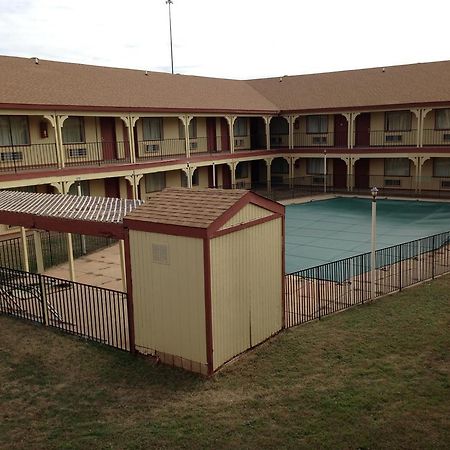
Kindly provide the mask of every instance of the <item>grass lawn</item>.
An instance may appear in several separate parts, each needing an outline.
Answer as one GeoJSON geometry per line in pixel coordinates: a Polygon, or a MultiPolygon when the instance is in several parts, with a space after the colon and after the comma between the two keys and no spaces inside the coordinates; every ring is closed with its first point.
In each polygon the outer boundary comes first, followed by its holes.
{"type": "Polygon", "coordinates": [[[37,326],[0,316],[0,449],[79,449],[104,448],[125,449],[177,447],[200,448],[249,448],[412,449],[417,448],[448,449],[450,444],[450,300],[450,277],[445,277],[361,307],[286,331],[228,366],[212,379],[203,379],[176,369],[154,365],[152,361],[89,343],[37,326]]]}

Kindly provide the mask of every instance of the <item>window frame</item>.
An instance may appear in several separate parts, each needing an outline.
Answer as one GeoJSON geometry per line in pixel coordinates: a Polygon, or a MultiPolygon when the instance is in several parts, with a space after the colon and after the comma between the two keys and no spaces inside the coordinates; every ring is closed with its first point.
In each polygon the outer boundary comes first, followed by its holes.
{"type": "Polygon", "coordinates": [[[149,173],[144,175],[144,185],[145,193],[148,194],[155,192],[159,192],[167,186],[166,172],[162,171],[161,172],[157,172],[149,173]],[[155,189],[153,190],[149,189],[150,181],[155,176],[161,177],[163,180],[163,187],[160,189],[155,189]]]}
{"type": "Polygon", "coordinates": [[[142,117],[142,138],[144,142],[151,141],[162,141],[164,138],[163,117],[142,117]],[[153,121],[158,122],[159,133],[159,137],[146,139],[145,136],[146,132],[146,128],[149,130],[149,131],[151,135],[152,128],[150,124],[153,121]],[[148,127],[147,128],[145,123],[149,123],[148,127]]]}
{"type": "Polygon", "coordinates": [[[245,137],[249,136],[249,126],[247,117],[237,117],[234,123],[233,128],[233,137],[245,137]],[[242,134],[241,130],[238,135],[237,131],[236,133],[236,128],[241,128],[241,125],[236,125],[239,124],[245,124],[245,134],[242,134]]]}
{"type": "Polygon", "coordinates": [[[307,159],[306,164],[306,174],[309,175],[324,175],[324,158],[305,158],[307,159]],[[310,169],[310,164],[313,160],[318,161],[322,167],[322,170],[319,172],[312,172],[310,169]]]}
{"type": "Polygon", "coordinates": [[[443,158],[432,158],[432,166],[433,164],[432,170],[432,174],[433,178],[450,178],[450,157],[445,157],[443,158]],[[448,175],[437,175],[436,172],[436,162],[438,162],[438,160],[446,160],[446,161],[448,164],[448,175]]]}
{"type": "Polygon", "coordinates": [[[449,117],[450,115],[450,108],[441,108],[435,110],[435,131],[446,131],[450,130],[450,120],[448,126],[443,128],[439,127],[438,126],[438,121],[437,116],[439,112],[445,111],[449,111],[449,117]]]}
{"type": "Polygon", "coordinates": [[[82,116],[69,116],[64,122],[61,130],[61,134],[62,140],[64,145],[77,144],[85,144],[86,142],[85,124],[84,117],[82,116]],[[83,140],[79,141],[66,142],[64,136],[64,126],[68,120],[69,120],[73,119],[79,119],[80,133],[82,139],[83,140]]]}
{"type": "Polygon", "coordinates": [[[411,132],[412,130],[412,112],[408,110],[399,110],[395,111],[387,111],[385,112],[385,116],[384,131],[387,132],[411,132]],[[396,114],[400,114],[401,113],[406,114],[407,112],[409,119],[409,127],[404,129],[389,129],[389,116],[392,115],[396,114]]]}
{"type": "Polygon", "coordinates": [[[30,127],[29,121],[29,117],[25,115],[2,115],[1,117],[5,118],[5,116],[8,120],[9,132],[11,143],[12,144],[0,144],[0,148],[12,147],[16,147],[31,146],[30,127]],[[27,143],[23,144],[14,144],[12,138],[11,117],[20,117],[25,118],[26,124],[26,131],[27,143]]]}
{"type": "Polygon", "coordinates": [[[310,115],[306,116],[306,134],[326,134],[328,133],[329,123],[328,125],[329,120],[328,115],[321,114],[323,115],[310,115]],[[312,119],[319,120],[320,120],[318,129],[320,130],[318,131],[310,131],[311,123],[312,119]],[[321,126],[323,120],[326,125],[325,130],[321,130],[321,126]]]}
{"type": "Polygon", "coordinates": [[[411,175],[411,160],[408,158],[384,158],[384,177],[410,177],[411,175]],[[408,173],[405,175],[401,175],[394,173],[387,173],[387,163],[390,162],[394,161],[398,161],[399,160],[404,160],[408,162],[408,173]]]}

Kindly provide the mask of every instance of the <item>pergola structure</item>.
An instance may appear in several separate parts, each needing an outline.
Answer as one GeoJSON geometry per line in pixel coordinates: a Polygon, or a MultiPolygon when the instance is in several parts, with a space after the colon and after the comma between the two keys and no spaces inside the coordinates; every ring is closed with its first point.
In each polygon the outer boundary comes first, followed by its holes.
{"type": "Polygon", "coordinates": [[[24,264],[24,270],[29,272],[28,253],[26,242],[26,229],[33,229],[67,233],[68,254],[70,273],[70,279],[75,282],[75,276],[72,241],[72,233],[83,234],[94,236],[107,237],[118,239],[120,243],[120,254],[123,284],[126,288],[126,280],[124,243],[125,233],[123,225],[123,218],[143,202],[139,200],[129,200],[125,199],[55,194],[31,193],[15,191],[0,191],[0,223],[8,225],[21,227],[21,236],[24,264]]]}

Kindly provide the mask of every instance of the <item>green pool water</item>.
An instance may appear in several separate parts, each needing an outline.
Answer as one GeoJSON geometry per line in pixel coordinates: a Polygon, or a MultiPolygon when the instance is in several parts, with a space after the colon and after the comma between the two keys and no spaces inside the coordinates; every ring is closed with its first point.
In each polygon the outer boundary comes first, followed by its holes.
{"type": "MultiPolygon", "coordinates": [[[[371,199],[343,198],[333,199],[286,206],[286,272],[288,273],[356,255],[370,251],[371,219],[371,199]]],[[[450,203],[438,202],[387,200],[379,199],[377,203],[377,249],[386,247],[450,230],[450,203]]]]}

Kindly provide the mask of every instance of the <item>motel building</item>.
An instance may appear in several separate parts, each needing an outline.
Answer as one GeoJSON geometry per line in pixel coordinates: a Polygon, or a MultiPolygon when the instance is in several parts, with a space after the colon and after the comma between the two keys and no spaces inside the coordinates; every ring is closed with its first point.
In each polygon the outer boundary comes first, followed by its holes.
{"type": "Polygon", "coordinates": [[[157,357],[162,362],[209,376],[237,356],[285,328],[309,321],[447,272],[450,266],[449,234],[443,233],[407,243],[379,270],[374,250],[370,266],[362,254],[348,259],[337,277],[305,276],[285,271],[285,207],[272,200],[322,192],[369,195],[370,187],[377,186],[383,195],[450,198],[450,61],[319,74],[242,81],[93,66],[0,56],[0,239],[1,281],[0,312],[23,318],[125,350],[157,357]],[[87,254],[87,244],[96,246],[87,237],[117,241],[112,260],[120,259],[114,286],[94,282],[110,262],[104,258],[97,273],[88,272],[98,263],[90,259],[77,264],[89,277],[82,282],[76,278],[75,259],[87,254]],[[67,261],[71,280],[43,270],[67,261]],[[79,236],[76,252],[72,238],[79,236]]]}
{"type": "MultiPolygon", "coordinates": [[[[212,187],[253,189],[265,195],[285,189],[321,190],[324,185],[331,192],[367,192],[373,184],[397,194],[408,193],[443,197],[450,194],[450,61],[307,75],[241,81],[93,66],[2,56],[0,63],[0,188],[43,193],[58,193],[146,200],[149,195],[166,187],[212,187]]],[[[3,226],[2,233],[17,231],[3,226]]]]}

